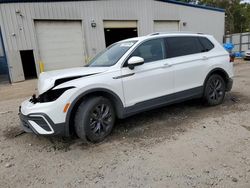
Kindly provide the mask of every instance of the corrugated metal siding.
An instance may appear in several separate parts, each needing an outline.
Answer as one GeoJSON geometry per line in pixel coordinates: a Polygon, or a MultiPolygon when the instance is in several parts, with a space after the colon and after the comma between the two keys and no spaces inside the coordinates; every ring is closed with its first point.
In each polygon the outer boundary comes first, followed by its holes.
{"type": "MultiPolygon", "coordinates": [[[[0,25],[1,27],[7,55],[7,59],[10,67],[12,81],[17,81],[24,80],[19,50],[33,49],[36,62],[40,61],[39,53],[34,26],[34,20],[50,19],[59,20],[81,20],[84,38],[83,42],[85,46],[86,54],[91,57],[100,51],[105,47],[105,42],[103,24],[103,20],[135,20],[138,24],[138,35],[145,35],[154,32],[154,20],[178,20],[187,22],[187,27],[181,27],[181,30],[192,31],[199,31],[214,34],[221,42],[224,31],[224,13],[214,11],[199,9],[151,0],[104,0],[100,1],[86,1],[64,2],[36,3],[22,3],[0,4],[0,25]],[[93,19],[97,24],[97,28],[92,28],[90,24],[93,19]],[[23,16],[19,16],[16,12],[17,9],[20,10],[23,16]],[[12,36],[12,32],[16,34],[16,36],[12,36]]],[[[38,64],[36,65],[38,72],[39,70],[38,64]]]]}
{"type": "Polygon", "coordinates": [[[185,27],[181,26],[181,31],[188,31],[206,33],[213,35],[218,41],[222,43],[223,41],[224,29],[225,21],[224,23],[225,17],[225,13],[223,12],[212,11],[208,11],[201,9],[197,9],[195,12],[192,7],[188,7],[180,6],[180,18],[182,22],[186,22],[187,24],[185,27]]]}

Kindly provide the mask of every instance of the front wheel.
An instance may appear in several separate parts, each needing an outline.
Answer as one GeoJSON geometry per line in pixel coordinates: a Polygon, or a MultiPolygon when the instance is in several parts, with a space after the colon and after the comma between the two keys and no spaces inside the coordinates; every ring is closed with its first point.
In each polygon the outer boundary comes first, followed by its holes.
{"type": "Polygon", "coordinates": [[[113,128],[115,119],[115,112],[113,107],[109,100],[103,97],[95,97],[84,100],[81,104],[80,104],[76,112],[75,121],[75,126],[76,134],[85,141],[86,139],[91,142],[95,143],[103,141],[111,132],[113,128]]]}
{"type": "Polygon", "coordinates": [[[224,79],[219,75],[215,74],[214,74],[210,76],[206,83],[205,88],[204,94],[204,98],[206,101],[208,105],[213,106],[221,104],[223,101],[225,96],[226,88],[224,79]]]}

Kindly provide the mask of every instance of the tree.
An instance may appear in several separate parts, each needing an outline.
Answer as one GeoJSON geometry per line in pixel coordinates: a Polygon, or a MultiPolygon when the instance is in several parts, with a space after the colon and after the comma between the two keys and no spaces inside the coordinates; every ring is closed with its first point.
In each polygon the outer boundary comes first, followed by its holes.
{"type": "Polygon", "coordinates": [[[200,0],[199,3],[203,5],[217,7],[225,9],[226,18],[225,21],[225,27],[226,33],[236,33],[245,31],[247,28],[248,27],[246,21],[247,23],[247,17],[245,7],[249,5],[247,4],[241,4],[241,0],[200,0]]]}

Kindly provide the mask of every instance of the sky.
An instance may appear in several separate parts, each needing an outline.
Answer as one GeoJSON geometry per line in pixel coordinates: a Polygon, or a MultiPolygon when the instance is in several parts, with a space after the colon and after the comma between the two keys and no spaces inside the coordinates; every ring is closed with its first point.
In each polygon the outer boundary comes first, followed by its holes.
{"type": "Polygon", "coordinates": [[[250,3],[250,0],[242,0],[242,2],[246,3],[250,3]]]}

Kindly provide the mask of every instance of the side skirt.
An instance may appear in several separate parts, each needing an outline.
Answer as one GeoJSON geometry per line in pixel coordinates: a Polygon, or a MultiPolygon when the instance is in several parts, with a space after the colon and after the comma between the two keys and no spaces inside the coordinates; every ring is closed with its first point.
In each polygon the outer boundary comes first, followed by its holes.
{"type": "Polygon", "coordinates": [[[152,99],[138,103],[132,106],[124,108],[123,118],[125,118],[136,114],[142,112],[165,106],[168,105],[181,102],[188,100],[197,98],[201,98],[203,94],[203,86],[201,86],[195,88],[171,94],[153,99],[152,99]]]}

